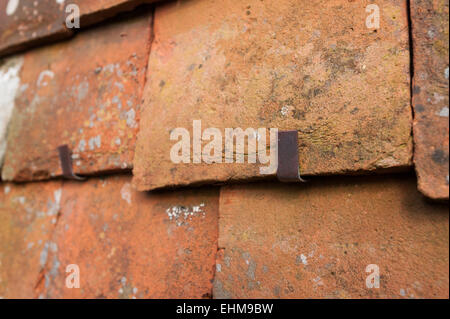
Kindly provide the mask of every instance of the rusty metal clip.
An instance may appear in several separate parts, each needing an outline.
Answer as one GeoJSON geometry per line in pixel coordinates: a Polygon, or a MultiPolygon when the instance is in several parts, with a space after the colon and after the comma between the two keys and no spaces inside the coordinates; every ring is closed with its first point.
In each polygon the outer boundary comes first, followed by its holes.
{"type": "Polygon", "coordinates": [[[73,173],[72,163],[71,152],[68,146],[69,145],[62,145],[58,147],[59,158],[61,167],[62,168],[63,176],[68,179],[81,181],[86,179],[77,175],[73,173]]]}
{"type": "Polygon", "coordinates": [[[298,131],[285,131],[278,133],[278,164],[277,177],[279,181],[284,182],[307,182],[301,178],[299,168],[298,138],[298,131]]]}

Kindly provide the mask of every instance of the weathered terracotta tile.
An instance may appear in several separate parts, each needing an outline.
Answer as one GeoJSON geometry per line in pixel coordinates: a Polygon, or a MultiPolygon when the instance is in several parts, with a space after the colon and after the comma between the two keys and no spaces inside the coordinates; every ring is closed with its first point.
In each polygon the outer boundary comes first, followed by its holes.
{"type": "Polygon", "coordinates": [[[16,95],[19,91],[19,86],[20,82],[19,75],[22,66],[23,60],[21,57],[13,57],[15,58],[4,59],[0,59],[0,168],[1,168],[6,147],[6,137],[8,125],[14,108],[14,100],[16,95]]]}
{"type": "Polygon", "coordinates": [[[54,45],[26,53],[20,77],[22,93],[16,100],[16,104],[9,130],[8,143],[2,175],[4,180],[26,181],[31,180],[44,179],[61,174],[57,147],[63,144],[68,144],[73,153],[74,172],[82,174],[91,174],[103,171],[116,170],[131,168],[139,115],[139,105],[144,82],[150,42],[151,24],[151,12],[145,12],[140,15],[111,23],[79,34],[69,42],[54,45]]]}
{"type": "Polygon", "coordinates": [[[415,113],[414,128],[415,151],[414,160],[418,178],[419,190],[428,197],[439,200],[449,200],[449,89],[449,2],[444,0],[413,0],[411,4],[412,31],[414,54],[413,104],[415,113]]]}
{"type": "Polygon", "coordinates": [[[131,189],[131,177],[124,176],[104,179],[92,179],[85,183],[65,183],[61,204],[62,214],[53,239],[57,246],[57,251],[49,256],[49,263],[45,276],[46,280],[41,287],[43,297],[54,298],[203,298],[211,295],[218,236],[218,211],[219,189],[197,190],[150,194],[136,192],[131,189]],[[80,289],[66,289],[66,267],[70,264],[78,264],[80,272],[80,289]]]}
{"type": "Polygon", "coordinates": [[[0,55],[4,55],[9,54],[46,43],[60,40],[72,36],[75,29],[66,26],[66,21],[72,13],[72,11],[66,11],[68,5],[73,4],[78,5],[80,17],[80,28],[82,29],[126,11],[130,11],[142,4],[148,4],[165,0],[73,0],[69,1],[59,0],[5,0],[0,3],[0,55]]]}
{"type": "Polygon", "coordinates": [[[0,55],[9,54],[38,44],[62,39],[71,36],[72,32],[64,26],[65,16],[64,1],[46,0],[5,0],[0,2],[0,55]]]}
{"type": "Polygon", "coordinates": [[[223,187],[221,191],[219,227],[219,255],[213,297],[220,298],[411,298],[449,298],[449,225],[447,205],[433,205],[424,201],[417,191],[414,177],[383,177],[324,180],[306,185],[259,184],[223,187]],[[373,270],[366,274],[366,267],[373,264],[379,266],[380,288],[366,289],[366,280],[373,270]]]}
{"type": "Polygon", "coordinates": [[[55,247],[50,239],[59,215],[61,192],[61,181],[45,183],[33,183],[25,185],[5,184],[0,184],[0,297],[7,298],[36,298],[35,289],[41,278],[41,272],[46,264],[49,253],[55,247]]]}
{"type": "Polygon", "coordinates": [[[168,186],[245,179],[260,177],[259,165],[249,164],[172,164],[169,151],[176,142],[168,138],[174,128],[187,128],[192,133],[193,120],[201,120],[203,128],[219,128],[223,134],[224,128],[278,128],[282,130],[299,130],[300,171],[306,175],[336,174],[410,167],[412,160],[409,54],[406,1],[377,1],[381,11],[381,29],[375,30],[366,28],[366,7],[371,1],[311,1],[279,0],[238,2],[231,0],[210,1],[195,0],[157,6],[155,16],[155,36],[149,62],[148,81],[145,88],[142,119],[134,164],[134,183],[141,191],[168,186]],[[160,174],[161,170],[171,174],[160,174]]]}

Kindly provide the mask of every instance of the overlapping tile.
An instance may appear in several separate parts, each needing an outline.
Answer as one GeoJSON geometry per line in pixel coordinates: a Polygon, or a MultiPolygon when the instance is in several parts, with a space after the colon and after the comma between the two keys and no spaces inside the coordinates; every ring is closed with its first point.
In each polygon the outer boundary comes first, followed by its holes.
{"type": "Polygon", "coordinates": [[[0,2],[0,55],[12,53],[38,44],[66,38],[72,35],[72,31],[68,30],[64,24],[65,18],[64,1],[46,0],[5,0],[0,2]]]}
{"type": "Polygon", "coordinates": [[[77,30],[66,24],[67,19],[69,22],[75,11],[70,5],[76,4],[80,20],[79,29],[85,28],[95,23],[101,22],[122,12],[129,11],[144,3],[153,3],[159,0],[44,0],[5,0],[0,2],[0,56],[70,37],[77,30]]]}
{"type": "Polygon", "coordinates": [[[439,200],[449,200],[449,194],[449,52],[449,2],[444,0],[413,0],[411,4],[412,35],[414,52],[413,56],[414,68],[413,91],[413,104],[415,113],[414,128],[415,151],[414,160],[418,177],[419,189],[428,197],[439,200]]]}
{"type": "Polygon", "coordinates": [[[219,229],[219,255],[215,280],[214,297],[219,298],[449,298],[449,232],[448,205],[432,205],[423,200],[417,191],[415,177],[384,177],[323,180],[305,185],[255,184],[223,187],[221,191],[219,229]],[[379,288],[373,287],[377,276],[379,280],[379,288]],[[375,273],[377,266],[380,273],[375,273]]]}
{"type": "Polygon", "coordinates": [[[150,43],[151,27],[151,11],[144,11],[140,13],[79,34],[69,41],[34,50],[25,54],[20,79],[21,94],[16,100],[15,107],[9,128],[8,145],[2,176],[4,180],[25,181],[50,178],[61,174],[57,147],[66,143],[73,152],[74,173],[93,174],[103,171],[112,171],[131,168],[135,141],[139,117],[139,106],[144,83],[150,43]]]}
{"type": "Polygon", "coordinates": [[[33,183],[24,185],[6,184],[0,184],[0,298],[37,298],[35,288],[42,278],[43,271],[46,265],[48,256],[55,246],[51,241],[52,234],[60,213],[61,181],[53,181],[42,184],[33,183]]]}
{"type": "Polygon", "coordinates": [[[193,120],[201,120],[203,129],[211,127],[222,131],[226,128],[277,128],[281,130],[299,130],[300,169],[303,174],[312,175],[351,173],[384,169],[401,169],[411,166],[412,159],[409,53],[406,1],[378,1],[381,18],[380,29],[367,28],[366,21],[369,15],[365,10],[370,1],[308,1],[280,0],[238,2],[230,0],[214,1],[195,0],[157,6],[155,16],[155,37],[149,62],[148,82],[145,88],[141,130],[139,134],[134,165],[134,183],[141,191],[170,186],[260,178],[259,165],[237,164],[174,164],[170,158],[171,147],[177,142],[169,139],[170,133],[176,128],[186,128],[192,134],[193,120]]]}
{"type": "Polygon", "coordinates": [[[214,188],[150,194],[133,191],[130,184],[132,177],[126,176],[102,179],[92,179],[84,183],[65,183],[61,203],[62,213],[52,240],[55,244],[55,249],[49,254],[47,267],[44,275],[45,279],[38,288],[42,297],[49,298],[209,298],[211,295],[218,236],[218,212],[219,190],[214,188]],[[70,273],[66,273],[66,266],[75,264],[79,267],[80,281],[80,289],[69,289],[66,285],[66,279],[70,273]]]}

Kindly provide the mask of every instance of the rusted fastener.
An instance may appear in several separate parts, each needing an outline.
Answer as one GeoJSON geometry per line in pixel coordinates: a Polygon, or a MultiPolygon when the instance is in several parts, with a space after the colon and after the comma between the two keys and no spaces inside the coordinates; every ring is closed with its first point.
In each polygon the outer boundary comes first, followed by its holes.
{"type": "Polygon", "coordinates": [[[298,131],[285,131],[278,133],[278,164],[277,177],[279,181],[284,182],[307,182],[301,178],[299,168],[298,138],[298,131]]]}
{"type": "Polygon", "coordinates": [[[77,175],[73,173],[72,163],[71,152],[68,146],[69,145],[62,145],[58,147],[58,148],[60,163],[64,177],[68,179],[81,181],[86,179],[77,175]]]}

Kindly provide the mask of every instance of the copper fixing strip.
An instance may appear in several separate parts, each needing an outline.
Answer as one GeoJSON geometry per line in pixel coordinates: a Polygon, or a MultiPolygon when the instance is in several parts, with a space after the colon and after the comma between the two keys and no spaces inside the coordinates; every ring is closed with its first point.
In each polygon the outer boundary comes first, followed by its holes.
{"type": "Polygon", "coordinates": [[[72,162],[71,153],[69,148],[68,145],[62,145],[58,147],[59,158],[63,174],[64,177],[68,179],[80,181],[86,179],[77,175],[73,173],[72,162]]]}
{"type": "Polygon", "coordinates": [[[277,177],[279,181],[284,182],[306,182],[300,177],[299,164],[298,141],[298,131],[284,131],[278,133],[278,164],[277,177]]]}

